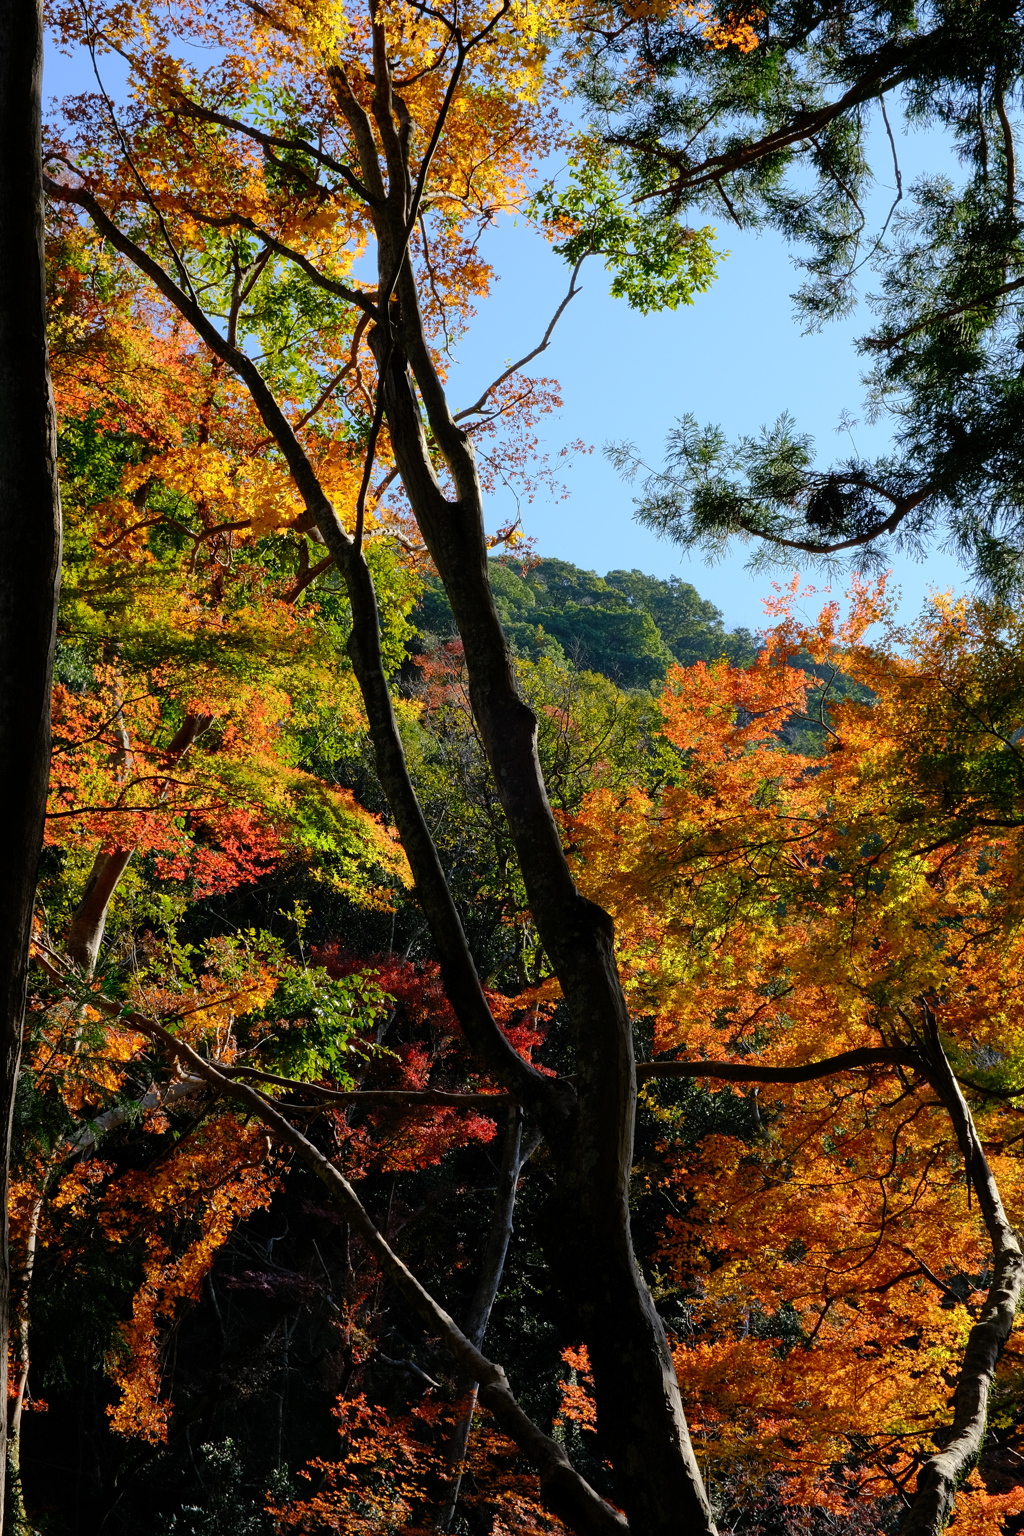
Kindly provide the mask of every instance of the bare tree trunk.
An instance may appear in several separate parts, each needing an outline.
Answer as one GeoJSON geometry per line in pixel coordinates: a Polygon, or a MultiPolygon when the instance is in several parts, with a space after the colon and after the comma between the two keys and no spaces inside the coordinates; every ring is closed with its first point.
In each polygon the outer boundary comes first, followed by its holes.
{"type": "Polygon", "coordinates": [[[41,1193],[33,1202],[30,1213],[23,1264],[19,1277],[14,1319],[14,1356],[17,1372],[16,1390],[10,1406],[10,1421],[7,1451],[7,1490],[6,1529],[10,1536],[35,1536],[27,1515],[21,1471],[21,1427],[28,1386],[30,1362],[29,1340],[30,1332],[30,1296],[38,1243],[38,1232],[44,1197],[41,1193]]]}
{"type": "MultiPolygon", "coordinates": [[[[111,901],[121,878],[134,856],[134,847],[114,847],[97,853],[79,904],[73,916],[66,935],[65,946],[68,954],[87,978],[93,975],[102,942],[111,901]]],[[[164,757],[164,767],[169,769],[178,763],[195,741],[211,725],[212,717],[204,714],[189,714],[167,748],[164,757]]],[[[124,731],[122,751],[129,766],[132,756],[124,731]]]]}
{"type": "MultiPolygon", "coordinates": [[[[479,1277],[464,1329],[466,1336],[477,1349],[482,1349],[491,1313],[501,1281],[511,1236],[518,1181],[525,1162],[537,1145],[536,1140],[523,1151],[522,1111],[516,1106],[511,1109],[504,1139],[494,1209],[479,1277]]],[[[437,1530],[446,1532],[450,1529],[459,1500],[465,1457],[477,1402],[477,1383],[463,1378],[464,1393],[460,1415],[453,1427],[448,1448],[448,1461],[451,1483],[447,1497],[437,1522],[437,1530]]]]}
{"type": "Polygon", "coordinates": [[[65,943],[66,951],[86,976],[91,977],[94,971],[104,933],[109,905],[121,877],[133,858],[134,849],[117,848],[99,852],[96,856],[81,899],[69,926],[65,943]]]}
{"type": "Polygon", "coordinates": [[[928,1078],[950,1114],[964,1160],[967,1179],[975,1190],[993,1251],[993,1278],[980,1316],[970,1330],[957,1382],[952,1423],[939,1450],[926,1461],[918,1477],[917,1492],[900,1529],[900,1536],[941,1536],[953,1511],[957,1488],[978,1460],[984,1442],[989,1397],[998,1362],[1012,1331],[1024,1288],[1024,1255],[1019,1238],[1010,1225],[971,1114],[943,1050],[932,1012],[925,1006],[926,1040],[922,1051],[928,1078]]]}
{"type": "MultiPolygon", "coordinates": [[[[54,413],[45,332],[44,219],[40,127],[42,20],[38,0],[0,0],[0,808],[0,1204],[0,1345],[7,1337],[10,1286],[6,1228],[6,1206],[13,1104],[20,1059],[28,958],[38,861],[42,843],[50,747],[50,696],[60,558],[60,521],[54,413]]],[[[0,1465],[6,1463],[7,1413],[0,1415],[0,1465]]],[[[6,1401],[6,1348],[0,1348],[0,1399],[6,1401]]]]}

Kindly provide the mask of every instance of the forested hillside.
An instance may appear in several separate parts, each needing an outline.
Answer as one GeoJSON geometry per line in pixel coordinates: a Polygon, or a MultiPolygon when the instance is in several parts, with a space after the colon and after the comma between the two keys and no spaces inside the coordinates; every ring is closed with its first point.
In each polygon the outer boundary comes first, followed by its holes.
{"type": "MultiPolygon", "coordinates": [[[[610,572],[603,578],[561,560],[541,559],[519,565],[510,557],[493,557],[490,562],[490,580],[505,633],[517,654],[534,660],[544,654],[560,664],[601,673],[624,689],[636,689],[662,683],[672,662],[684,665],[726,657],[740,666],[753,659],[756,642],[747,628],[725,632],[720,611],[677,576],[664,581],[635,570],[610,572]]],[[[439,582],[430,581],[416,615],[426,633],[448,639],[457,633],[451,609],[439,582]]]]}
{"type": "Polygon", "coordinates": [[[15,1099],[0,1304],[10,1311],[4,1536],[562,1536],[964,1536],[1024,1533],[1024,1368],[1016,1322],[1024,1281],[1024,628],[1016,585],[1022,250],[1015,127],[1024,70],[1019,19],[1000,5],[611,4],[104,0],[54,9],[55,42],[90,65],[82,92],[55,106],[39,155],[40,18],[26,6],[0,15],[0,120],[29,124],[2,142],[0,297],[0,363],[0,745],[11,796],[0,848],[4,980],[0,1090],[15,1099]],[[492,535],[492,489],[544,487],[537,421],[559,407],[558,385],[534,373],[587,261],[605,264],[614,295],[648,315],[700,300],[722,261],[706,210],[803,242],[811,315],[843,314],[868,255],[884,269],[877,400],[903,423],[890,460],[817,472],[788,427],[738,444],[683,422],[666,472],[644,482],[641,518],[715,554],[733,537],[826,561],[943,525],[989,581],[981,596],[939,595],[900,623],[878,560],[808,620],[799,575],[779,582],[760,631],[730,630],[689,583],[532,557],[515,524],[492,535]],[[568,265],[566,297],[473,404],[452,399],[448,363],[495,281],[480,240],[497,218],[528,223],[568,265]],[[875,141],[896,149],[885,101],[955,139],[963,185],[919,183],[861,252],[875,141]],[[63,582],[49,677],[58,470],[64,506],[63,582]]]}

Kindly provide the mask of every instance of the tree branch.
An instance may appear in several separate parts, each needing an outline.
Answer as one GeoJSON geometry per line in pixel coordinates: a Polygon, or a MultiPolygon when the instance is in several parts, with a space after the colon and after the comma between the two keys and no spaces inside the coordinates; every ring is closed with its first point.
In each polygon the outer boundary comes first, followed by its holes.
{"type": "MultiPolygon", "coordinates": [[[[679,172],[676,178],[655,191],[642,194],[637,201],[689,192],[719,181],[722,177],[744,169],[803,140],[808,139],[846,112],[892,90],[912,77],[923,62],[921,56],[935,48],[935,33],[914,40],[900,51],[893,45],[881,51],[873,66],[840,97],[813,112],[799,111],[784,126],[756,141],[717,155],[679,172]],[[901,51],[904,57],[898,62],[892,57],[901,51]]],[[[652,144],[615,134],[607,136],[609,142],[645,154],[658,154],[659,150],[652,144]]],[[[662,149],[659,153],[664,160],[679,162],[678,152],[662,149]]]]}
{"type": "Polygon", "coordinates": [[[218,1066],[225,1079],[239,1076],[306,1093],[320,1101],[372,1105],[383,1107],[418,1107],[441,1106],[459,1108],[495,1108],[514,1102],[508,1093],[460,1092],[435,1089],[415,1090],[336,1090],[290,1078],[267,1073],[250,1067],[236,1065],[230,1067],[218,1066]]]}
{"type": "Polygon", "coordinates": [[[376,206],[376,200],[349,167],[305,140],[297,138],[287,138],[264,133],[243,121],[202,106],[179,92],[175,92],[182,115],[222,126],[245,135],[265,148],[293,149],[306,154],[324,167],[341,176],[358,196],[370,206],[376,206]]]}
{"type": "MultiPolygon", "coordinates": [[[[480,1399],[539,1473],[542,1495],[548,1508],[581,1536],[627,1536],[629,1527],[621,1514],[600,1498],[572,1466],[561,1446],[544,1434],[525,1413],[511,1391],[503,1368],[485,1357],[397,1255],[369,1217],[352,1185],[324,1154],[253,1087],[232,1080],[154,1020],[89,991],[88,1005],[152,1040],[166,1054],[261,1121],[280,1144],[295,1153],[324,1184],[330,1196],[394,1286],[430,1330],[439,1336],[462,1370],[479,1384],[480,1399]]],[[[50,961],[41,957],[39,963],[52,979],[65,989],[68,981],[50,961]]]]}
{"type": "Polygon", "coordinates": [[[828,555],[863,546],[884,535],[893,534],[914,508],[933,494],[935,487],[928,485],[913,494],[898,501],[889,517],[854,536],[833,544],[828,544],[813,540],[788,539],[765,529],[745,522],[741,517],[737,519],[737,525],[742,531],[778,546],[816,555],[828,555]]]}
{"type": "Polygon", "coordinates": [[[1024,288],[1024,276],[1002,284],[970,300],[933,314],[892,336],[870,337],[864,339],[858,344],[865,349],[877,351],[890,350],[933,325],[943,324],[948,320],[982,307],[1001,297],[1024,288]]]}
{"type": "Polygon", "coordinates": [[[726,1081],[795,1084],[817,1080],[843,1071],[872,1069],[878,1067],[900,1065],[924,1071],[921,1053],[911,1047],[865,1047],[845,1052],[823,1060],[790,1067],[760,1066],[752,1062],[700,1061],[675,1061],[638,1063],[636,1071],[638,1081],[662,1077],[707,1077],[726,1081]]]}
{"type": "Polygon", "coordinates": [[[474,404],[456,413],[453,419],[457,422],[482,410],[487,400],[501,384],[535,358],[548,347],[553,333],[562,315],[570,302],[580,290],[576,285],[576,280],[587,257],[583,256],[576,263],[572,271],[568,291],[558,306],[547,327],[540,343],[516,362],[505,369],[484,391],[474,404]]]}

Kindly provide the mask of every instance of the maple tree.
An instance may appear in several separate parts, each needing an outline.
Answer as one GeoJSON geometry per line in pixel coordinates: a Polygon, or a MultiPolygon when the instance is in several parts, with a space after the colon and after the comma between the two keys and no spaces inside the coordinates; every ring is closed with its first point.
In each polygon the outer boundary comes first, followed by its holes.
{"type": "MultiPolygon", "coordinates": [[[[879,592],[863,589],[844,623],[831,603],[815,626],[784,619],[750,670],[698,666],[671,677],[663,704],[666,734],[685,759],[679,784],[658,794],[593,792],[574,825],[585,886],[615,914],[632,1006],[654,1016],[652,1083],[663,1071],[753,1084],[753,1095],[651,1101],[666,1146],[665,1186],[678,1192],[660,1252],[687,1321],[674,1355],[708,1456],[783,1473],[788,1498],[847,1513],[860,1497],[894,1490],[910,1507],[901,1531],[941,1530],[983,1440],[987,1401],[1024,1282],[1024,1261],[1002,1202],[1012,1211],[1020,1197],[1016,971],[1019,936],[1019,755],[1015,742],[1021,639],[1017,618],[974,602],[940,600],[915,629],[870,645],[864,630],[886,614],[879,592]],[[817,714],[828,734],[821,758],[787,750],[778,729],[794,713],[817,714]],[[840,670],[870,688],[871,703],[830,701],[827,678],[840,670]],[[827,670],[820,683],[788,664],[801,647],[827,670]],[[955,1386],[953,1428],[937,1433],[950,1387],[955,1386]],[[946,1058],[973,1101],[973,1121],[946,1058]]],[[[990,1492],[977,1481],[957,1501],[964,1529],[997,1531],[1024,1506],[1020,1492],[990,1492]]],[[[1003,1423],[1020,1433],[1011,1392],[1003,1423]]]]}
{"type": "MultiPolygon", "coordinates": [[[[879,594],[865,592],[844,624],[829,610],[815,627],[784,621],[748,672],[722,664],[676,671],[662,702],[666,749],[674,751],[675,774],[654,776],[646,793],[624,779],[595,787],[567,813],[581,880],[614,911],[631,1009],[654,1019],[653,1058],[637,1068],[659,1147],[645,1178],[672,1195],[675,1212],[658,1239],[659,1292],[672,1302],[675,1358],[719,1497],[740,1499],[745,1478],[757,1503],[775,1478],[784,1503],[849,1519],[866,1505],[885,1519],[887,1489],[909,1500],[918,1471],[926,1474],[906,1530],[941,1529],[960,1473],[978,1449],[990,1389],[997,1442],[1013,1446],[1020,1427],[1010,1380],[1001,1388],[988,1382],[1007,1337],[1024,1266],[1000,1205],[1020,1201],[1016,976],[1020,903],[1016,672],[1024,649],[1018,621],[979,605],[943,603],[913,632],[868,645],[864,627],[885,614],[879,594]],[[811,758],[788,745],[780,730],[797,711],[818,716],[831,749],[811,758]],[[871,702],[832,702],[829,681],[838,667],[871,690],[871,702]],[[929,1449],[956,1385],[958,1434],[929,1449]],[[684,1084],[725,1078],[749,1087],[711,1094],[684,1084]],[[825,680],[786,664],[803,650],[815,658],[825,680]],[[974,1109],[969,1112],[946,1062],[953,1062],[974,1109]],[[993,1233],[997,1273],[985,1280],[993,1233]]],[[[369,971],[415,1031],[391,1037],[367,1087],[333,1097],[367,1107],[373,1123],[344,1132],[348,1172],[423,1168],[494,1125],[465,1118],[473,1099],[455,1086],[472,1062],[437,975],[390,964],[369,971]],[[420,1092],[424,1105],[409,1122],[409,1098],[420,1092]]],[[[432,1529],[453,1421],[441,1401],[381,1416],[354,1379],[339,1401],[340,1450],[310,1466],[321,1491],[273,1503],[285,1527],[346,1528],[362,1518],[432,1529]]],[[[145,1432],[144,1401],[157,1408],[152,1363],[162,1283],[170,1309],[189,1290],[189,1249],[157,1285],[147,1278],[135,1301],[129,1427],[145,1432]]],[[[468,1447],[468,1465],[494,1516],[523,1531],[547,1529],[528,1484],[501,1471],[509,1450],[487,1430],[468,1447]]],[[[987,1470],[957,1494],[957,1523],[996,1536],[1021,1509],[1020,1491],[1000,1485],[987,1470]]],[[[596,1425],[588,1351],[569,1348],[560,1422],[590,1434],[596,1425]]],[[[149,1010],[127,1024],[151,1039],[161,1008],[180,1016],[182,996],[142,986],[135,999],[149,1010]]],[[[527,1057],[544,1035],[515,1025],[517,999],[491,996],[490,1004],[527,1057]]],[[[224,1074],[238,1024],[189,1070],[224,1074]]],[[[339,980],[366,970],[338,949],[319,957],[339,980]]],[[[235,1060],[293,1063],[272,1041],[235,1060]]],[[[150,1245],[149,1201],[167,1196],[128,1175],[145,1198],[140,1233],[150,1245]]],[[[372,1270],[349,1296],[349,1307],[373,1306],[372,1270]]],[[[184,1203],[197,1166],[186,1155],[174,1189],[184,1203]]],[[[214,1020],[223,960],[206,985],[214,1020]]],[[[448,680],[431,708],[457,709],[448,680]]],[[[73,1102],[75,1072],[52,1070],[73,1102]]],[[[490,1089],[475,1100],[484,1112],[504,1101],[490,1089]]],[[[124,1196],[114,1183],[102,1197],[118,1213],[124,1196]]],[[[280,1020],[283,993],[260,1010],[280,1020]]]]}
{"type": "MultiPolygon", "coordinates": [[[[673,1528],[682,1510],[703,1529],[711,1526],[660,1321],[631,1251],[627,1203],[633,1106],[631,1030],[610,948],[607,920],[574,891],[535,755],[531,714],[520,701],[488,583],[475,435],[501,421],[508,369],[460,423],[449,405],[430,341],[461,323],[488,276],[466,237],[474,221],[523,201],[525,171],[558,141],[557,76],[544,68],[560,17],[502,7],[475,11],[256,15],[229,7],[197,17],[152,9],[139,19],[99,12],[86,25],[89,46],[114,47],[130,61],[139,92],[123,124],[108,99],[83,100],[54,152],[51,197],[82,209],[105,240],[131,262],[215,361],[230,401],[243,389],[274,444],[264,474],[300,503],[344,579],[353,621],[348,645],[384,785],[457,1016],[482,1064],[539,1119],[556,1154],[564,1233],[553,1261],[576,1303],[595,1365],[625,1504],[645,1531],[673,1528]],[[376,596],[366,554],[371,485],[377,461],[396,470],[420,532],[443,581],[465,645],[473,707],[542,943],[559,975],[578,1034],[576,1088],[551,1079],[523,1058],[502,1033],[489,1006],[407,770],[381,655],[376,596]],[[214,48],[221,62],[204,76],[174,50],[179,33],[214,48]],[[363,286],[355,266],[372,236],[376,246],[377,284],[363,286]]],[[[610,207],[613,183],[590,153],[581,156],[580,199],[544,210],[557,232],[622,264],[624,290],[642,307],[688,300],[713,274],[708,234],[610,207]]],[[[576,1475],[561,1450],[530,1424],[488,1364],[480,1396],[539,1461],[547,1500],[593,1528],[620,1528],[623,1519],[576,1475]]],[[[445,1329],[463,1365],[480,1372],[479,1355],[445,1329]]],[[[79,37],[83,18],[70,10],[59,17],[67,36],[79,37]]],[[[416,1291],[419,1308],[434,1317],[437,1305],[416,1291]]]]}
{"type": "MultiPolygon", "coordinates": [[[[58,880],[44,881],[42,894],[57,927],[68,916],[68,951],[88,973],[93,969],[114,893],[126,902],[125,872],[144,857],[150,868],[135,880],[137,897],[171,905],[234,887],[285,861],[315,862],[319,878],[366,900],[379,900],[369,870],[399,883],[407,877],[399,849],[349,793],[298,766],[301,759],[328,753],[330,739],[362,729],[360,703],[342,651],[344,615],[330,591],[310,606],[269,543],[270,571],[238,539],[261,531],[262,482],[253,491],[242,444],[188,446],[184,420],[205,408],[211,384],[183,347],[143,331],[147,315],[134,312],[135,293],[114,293],[101,257],[64,229],[54,244],[54,277],[64,295],[53,347],[56,388],[64,417],[61,434],[69,531],[54,714],[56,729],[48,839],[62,854],[58,880]],[[243,516],[225,524],[212,508],[226,497],[243,516]],[[106,296],[100,324],[93,290],[103,284],[106,296]],[[320,701],[330,679],[334,693],[330,714],[320,701]],[[139,488],[151,501],[147,516],[139,516],[139,488]],[[89,345],[84,365],[80,337],[88,327],[89,345]],[[154,395],[164,409],[148,418],[154,395]],[[189,462],[173,460],[175,445],[189,462]]],[[[404,615],[417,592],[416,574],[380,550],[376,560],[388,645],[398,647],[407,630],[404,615]]]]}
{"type": "MultiPolygon", "coordinates": [[[[988,609],[944,610],[913,639],[868,648],[861,633],[881,601],[865,593],[845,630],[782,628],[750,665],[673,669],[662,705],[544,652],[512,660],[498,610],[523,594],[490,565],[483,507],[496,468],[529,475],[535,421],[558,391],[524,373],[553,331],[463,411],[448,399],[447,353],[492,281],[476,237],[501,212],[530,216],[573,266],[602,255],[618,293],[643,310],[686,302],[712,281],[715,249],[670,203],[630,204],[630,163],[561,118],[566,74],[615,13],[534,6],[215,7],[57,8],[64,42],[121,57],[131,78],[124,100],[91,91],[67,103],[48,143],[56,289],[54,353],[73,529],[56,713],[59,734],[15,1217],[22,1264],[13,1423],[29,1408],[29,1346],[48,1303],[37,1274],[117,1275],[118,1314],[106,1323],[107,1419],[121,1437],[160,1447],[214,1411],[227,1377],[176,1351],[191,1318],[227,1348],[219,1277],[272,1310],[305,1307],[321,1330],[341,1444],[306,1456],[311,1487],[261,1489],[281,1529],[454,1529],[655,1533],[716,1528],[683,1412],[682,1382],[714,1480],[774,1489],[782,1506],[844,1513],[890,1488],[910,1506],[908,1530],[939,1531],[981,1442],[991,1374],[1007,1342],[1022,1266],[1003,1206],[1017,1199],[1012,965],[1019,905],[1013,836],[1015,696],[988,686],[1021,637],[988,609]],[[515,1371],[523,1335],[491,1326],[521,1199],[547,1266],[544,1390],[515,1371]],[[297,868],[306,883],[374,916],[377,943],[307,947],[308,909],[276,903],[297,868]],[[643,1254],[660,1304],[636,1257],[630,1208],[638,1082],[654,1146],[649,1178],[677,1207],[643,1254]],[[311,1236],[307,1258],[240,1267],[231,1250],[278,1202],[311,1236]],[[408,615],[426,579],[439,579],[459,638],[408,661],[408,615]],[[819,708],[813,732],[838,748],[813,758],[791,726],[836,667],[872,693],[819,708]],[[425,1177],[463,1158],[474,1221],[430,1213],[425,1177]],[[758,1098],[653,1088],[659,1078],[758,1082],[758,1098]],[[959,1375],[952,1440],[932,1451],[943,1405],[937,1361],[959,1375]],[[535,189],[536,167],[555,148],[569,152],[568,187],[535,189]],[[279,920],[219,924],[229,893],[279,920]],[[428,935],[413,963],[394,942],[411,911],[428,935]],[[972,1328],[966,1307],[988,1257],[997,1274],[972,1328]],[[792,1394],[789,1359],[807,1356],[811,1406],[792,1394]],[[634,1061],[651,1027],[659,1060],[634,1061]],[[802,647],[817,673],[786,664],[802,647]]],[[[761,17],[686,6],[649,17],[728,70],[758,57],[761,17]]],[[[646,635],[658,674],[669,658],[637,573],[612,573],[605,637],[646,635]]],[[[961,1517],[994,1531],[1020,1511],[1018,1496],[975,1484],[959,1495],[961,1517]]]]}

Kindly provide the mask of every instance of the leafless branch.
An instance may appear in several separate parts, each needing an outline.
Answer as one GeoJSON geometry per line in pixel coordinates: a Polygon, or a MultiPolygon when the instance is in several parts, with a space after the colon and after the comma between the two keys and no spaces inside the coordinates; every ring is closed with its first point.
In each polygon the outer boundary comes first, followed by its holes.
{"type": "Polygon", "coordinates": [[[481,412],[488,398],[509,378],[525,366],[548,347],[553,333],[562,315],[570,302],[580,290],[575,284],[586,256],[577,261],[572,272],[568,290],[553,315],[539,344],[517,361],[505,369],[484,391],[474,404],[456,413],[453,420],[459,421],[471,415],[481,412]]]}
{"type": "Polygon", "coordinates": [[[303,1093],[319,1101],[371,1105],[383,1107],[449,1107],[469,1109],[487,1108],[492,1110],[514,1101],[505,1092],[487,1093],[462,1092],[432,1089],[416,1090],[336,1090],[290,1078],[267,1073],[242,1065],[217,1068],[226,1077],[242,1077],[303,1093]]]}

